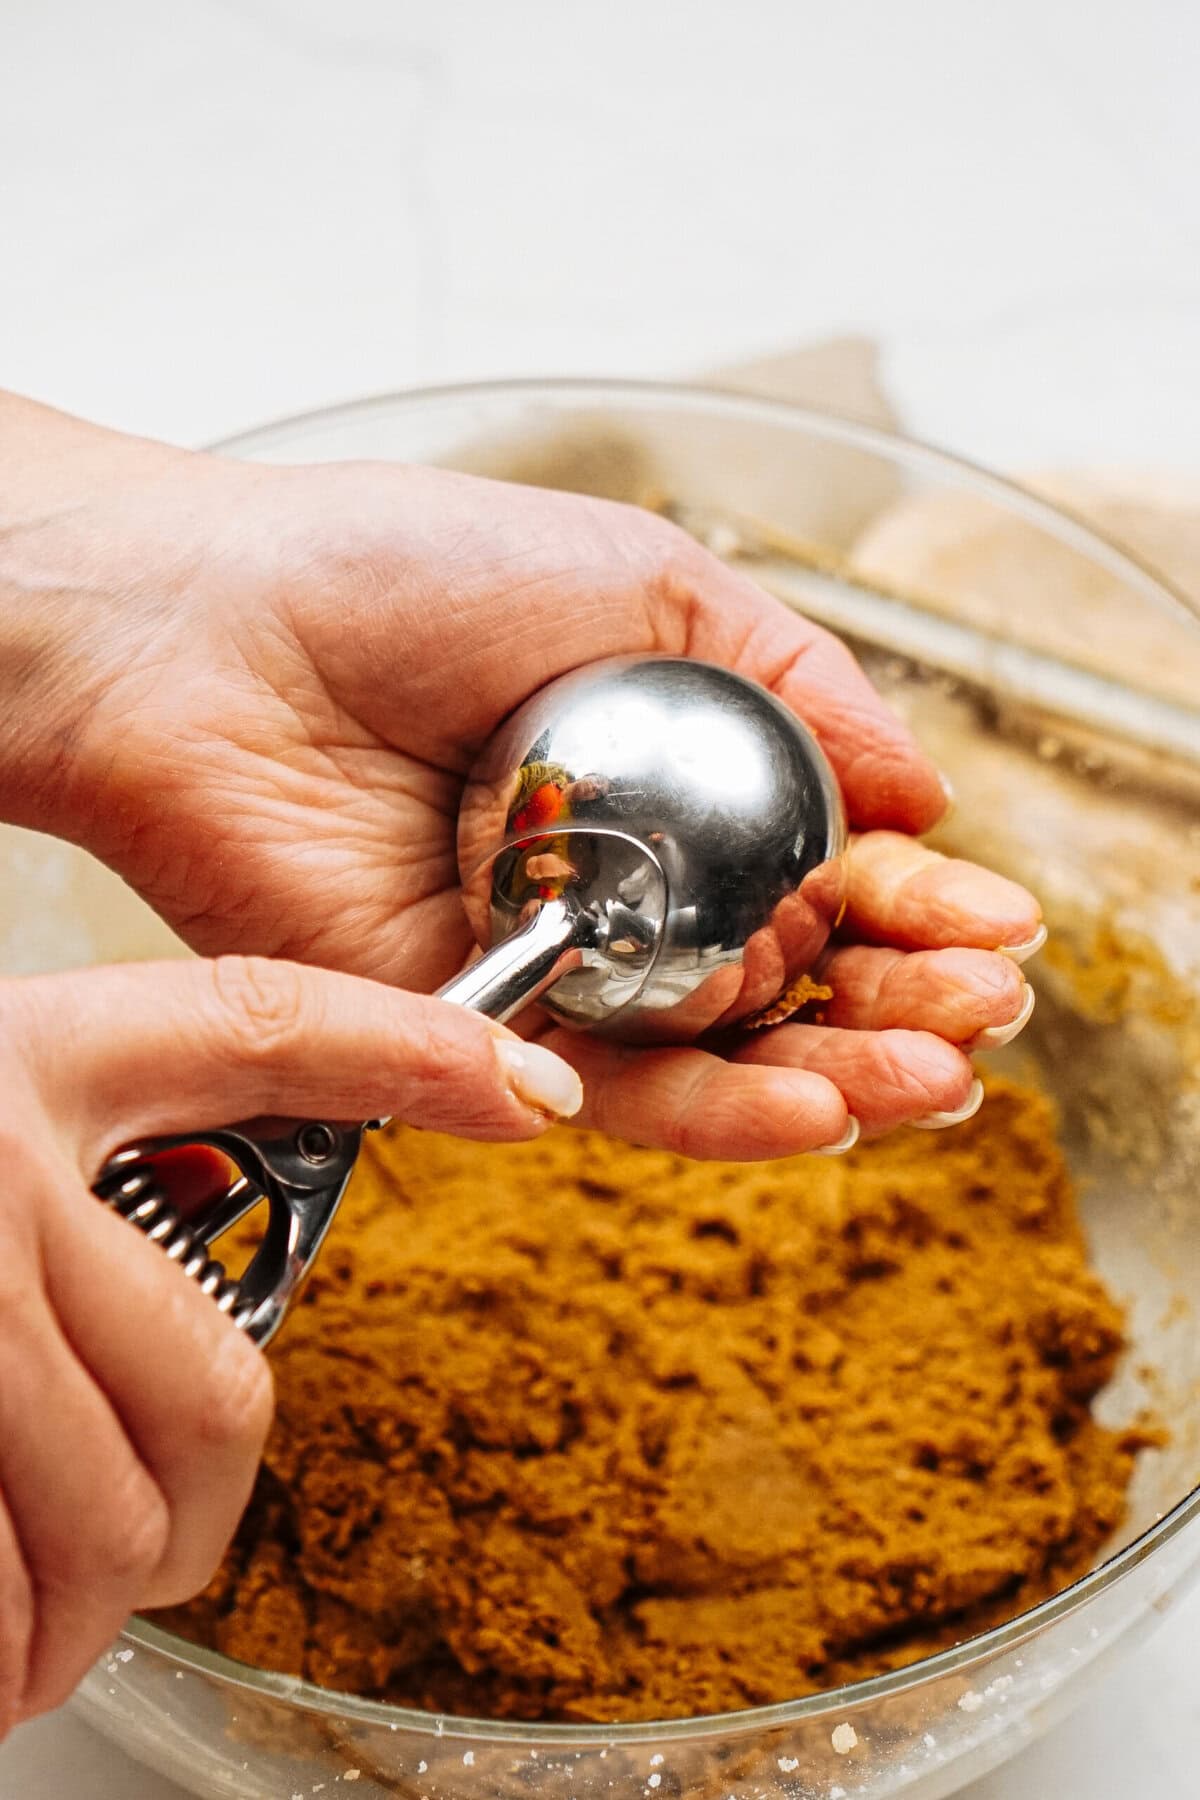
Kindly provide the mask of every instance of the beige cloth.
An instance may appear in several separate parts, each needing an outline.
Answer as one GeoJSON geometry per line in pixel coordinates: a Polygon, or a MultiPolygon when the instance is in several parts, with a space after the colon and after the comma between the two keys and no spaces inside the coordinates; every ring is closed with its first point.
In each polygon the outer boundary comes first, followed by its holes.
{"type": "MultiPolygon", "coordinates": [[[[1168,698],[1180,706],[1200,708],[1200,632],[1196,619],[1145,594],[1133,605],[1128,581],[975,494],[940,491],[902,502],[878,514],[853,547],[852,564],[861,576],[919,596],[943,612],[1168,698]]],[[[1200,610],[1200,477],[1133,475],[1121,478],[1100,473],[1036,471],[1025,479],[1024,486],[1087,522],[1173,585],[1200,610]]]]}

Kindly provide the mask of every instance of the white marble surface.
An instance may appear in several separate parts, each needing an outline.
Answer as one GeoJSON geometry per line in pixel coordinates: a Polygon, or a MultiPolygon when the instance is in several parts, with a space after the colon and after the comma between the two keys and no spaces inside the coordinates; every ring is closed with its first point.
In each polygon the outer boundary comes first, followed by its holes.
{"type": "MultiPolygon", "coordinates": [[[[1004,7],[817,0],[605,0],[188,0],[8,0],[0,9],[0,381],[116,424],[194,442],[325,401],[428,381],[511,373],[677,373],[849,329],[881,340],[886,381],[911,430],[1005,468],[1062,462],[1200,468],[1200,109],[1195,102],[1200,10],[1182,0],[1006,0],[1004,7]]],[[[1117,1800],[1194,1795],[1200,1783],[1200,1604],[1190,1604],[1069,1724],[974,1791],[973,1800],[1117,1800]]],[[[1,1800],[164,1800],[174,1790],[135,1769],[64,1717],[22,1730],[0,1753],[1,1800]]]]}

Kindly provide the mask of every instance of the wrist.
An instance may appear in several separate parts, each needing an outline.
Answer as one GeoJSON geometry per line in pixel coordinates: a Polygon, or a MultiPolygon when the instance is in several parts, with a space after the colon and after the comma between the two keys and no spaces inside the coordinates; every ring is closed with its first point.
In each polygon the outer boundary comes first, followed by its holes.
{"type": "Polygon", "coordinates": [[[117,683],[128,648],[131,619],[155,574],[141,534],[131,528],[127,498],[145,491],[186,453],[103,430],[13,396],[0,395],[0,819],[74,839],[104,854],[92,840],[90,788],[105,750],[90,727],[98,714],[120,712],[102,704],[117,683]]]}

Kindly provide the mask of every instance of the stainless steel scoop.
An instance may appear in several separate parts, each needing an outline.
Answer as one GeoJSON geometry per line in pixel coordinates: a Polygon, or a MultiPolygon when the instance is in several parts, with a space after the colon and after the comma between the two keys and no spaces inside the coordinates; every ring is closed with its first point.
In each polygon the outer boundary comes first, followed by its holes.
{"type": "MultiPolygon", "coordinates": [[[[499,729],[470,775],[460,812],[458,853],[466,913],[485,953],[442,989],[441,996],[504,1022],[535,999],[570,1026],[637,1043],[681,1043],[786,1017],[792,986],[812,967],[841,908],[844,823],[837,783],[812,735],[765,689],[720,667],[680,658],[644,656],[610,659],[561,677],[532,698],[499,729]]],[[[166,1249],[259,1344],[270,1339],[311,1265],[347,1184],[365,1126],[320,1121],[259,1120],[214,1131],[177,1135],[124,1149],[108,1162],[94,1190],[166,1249]],[[230,1158],[240,1174],[221,1196],[185,1222],[165,1200],[154,1158],[185,1145],[208,1145],[230,1158]],[[265,1197],[270,1207],[267,1231],[250,1266],[236,1283],[207,1255],[210,1244],[265,1197]]]]}

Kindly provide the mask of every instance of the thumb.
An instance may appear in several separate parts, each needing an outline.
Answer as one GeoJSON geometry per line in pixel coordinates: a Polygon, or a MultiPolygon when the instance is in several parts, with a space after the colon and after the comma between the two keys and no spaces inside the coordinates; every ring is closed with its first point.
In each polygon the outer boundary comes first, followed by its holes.
{"type": "Polygon", "coordinates": [[[561,1058],[456,1005],[340,973],[257,957],[223,957],[215,960],[106,967],[10,983],[4,993],[33,1028],[23,1034],[47,1112],[69,1138],[88,1179],[107,1153],[137,1137],[209,1127],[264,1113],[350,1120],[390,1114],[422,1127],[474,1138],[498,1140],[535,1137],[551,1118],[571,1116],[583,1102],[579,1077],[561,1058]]]}

